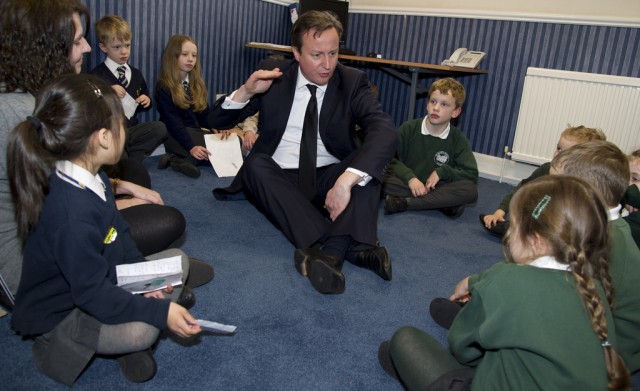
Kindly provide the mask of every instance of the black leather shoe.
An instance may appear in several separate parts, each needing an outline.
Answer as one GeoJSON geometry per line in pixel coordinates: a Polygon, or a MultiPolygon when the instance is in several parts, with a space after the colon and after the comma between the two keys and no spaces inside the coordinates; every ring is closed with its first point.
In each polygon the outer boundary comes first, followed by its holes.
{"type": "Polygon", "coordinates": [[[196,301],[195,295],[188,286],[184,286],[180,295],[176,303],[188,310],[194,306],[196,301]]]}
{"type": "Polygon", "coordinates": [[[325,294],[340,294],[344,292],[345,288],[345,279],[343,274],[334,265],[334,260],[326,256],[327,259],[313,257],[309,259],[307,267],[308,277],[313,287],[319,292],[325,294]]]}
{"type": "Polygon", "coordinates": [[[347,252],[346,257],[347,260],[357,266],[366,268],[373,271],[382,278],[388,281],[392,280],[392,269],[391,260],[387,250],[385,247],[373,247],[373,248],[356,251],[351,251],[347,252]]]}
{"type": "Polygon", "coordinates": [[[173,157],[173,155],[169,154],[166,154],[162,155],[159,161],[157,168],[161,170],[166,168],[169,167],[173,157]]]}
{"type": "Polygon", "coordinates": [[[334,257],[329,256],[324,253],[319,245],[304,249],[296,249],[294,253],[294,265],[299,274],[308,277],[312,285],[318,292],[328,294],[339,294],[344,292],[345,288],[345,280],[343,275],[340,270],[342,265],[342,260],[338,260],[334,257]]]}
{"type": "Polygon", "coordinates": [[[170,165],[173,170],[181,173],[189,177],[194,178],[198,178],[201,174],[199,169],[188,161],[179,159],[175,159],[170,162],[170,165]]]}
{"type": "Polygon", "coordinates": [[[198,259],[189,257],[189,274],[185,283],[188,288],[195,288],[203,285],[209,282],[213,279],[215,274],[212,266],[208,263],[198,259]]]}
{"type": "Polygon", "coordinates": [[[126,379],[132,382],[139,383],[147,381],[151,379],[155,376],[157,369],[156,363],[150,350],[145,350],[124,355],[117,359],[120,365],[122,372],[126,379]]]}
{"type": "Polygon", "coordinates": [[[299,274],[303,276],[308,276],[308,264],[310,259],[314,257],[321,257],[322,255],[319,244],[309,248],[301,249],[296,249],[294,253],[294,265],[299,274]]]}

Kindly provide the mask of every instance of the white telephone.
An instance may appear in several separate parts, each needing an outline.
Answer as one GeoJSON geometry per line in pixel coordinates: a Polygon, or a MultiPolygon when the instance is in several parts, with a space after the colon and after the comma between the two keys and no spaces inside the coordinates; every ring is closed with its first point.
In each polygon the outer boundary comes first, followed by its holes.
{"type": "Polygon", "coordinates": [[[470,51],[466,48],[457,48],[453,53],[449,59],[443,61],[440,65],[449,66],[454,66],[468,68],[477,68],[484,57],[487,53],[476,51],[470,51]]]}

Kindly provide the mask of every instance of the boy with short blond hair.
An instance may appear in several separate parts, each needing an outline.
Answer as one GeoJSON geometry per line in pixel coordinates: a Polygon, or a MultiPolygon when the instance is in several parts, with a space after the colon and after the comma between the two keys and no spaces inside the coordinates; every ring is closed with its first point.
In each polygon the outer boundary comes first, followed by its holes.
{"type": "Polygon", "coordinates": [[[132,33],[128,22],[119,16],[111,15],[106,15],[96,22],[95,26],[100,50],[107,56],[104,62],[95,67],[90,73],[98,76],[110,84],[122,100],[128,120],[127,125],[127,138],[125,146],[125,150],[128,159],[140,162],[154,151],[167,137],[167,131],[165,125],[159,121],[152,121],[140,124],[136,116],[139,112],[148,110],[151,106],[151,100],[146,82],[141,72],[128,64],[131,52],[131,45],[132,33]]]}
{"type": "MultiPolygon", "coordinates": [[[[551,162],[547,162],[538,167],[530,176],[524,179],[510,192],[503,198],[498,207],[493,214],[479,214],[480,222],[486,230],[495,236],[502,238],[507,232],[509,225],[507,217],[510,201],[516,191],[525,184],[541,176],[549,175],[550,166],[551,162]]],[[[588,127],[580,125],[567,127],[561,134],[554,153],[554,157],[561,152],[570,148],[575,145],[595,140],[606,141],[606,137],[604,133],[601,129],[588,127]]]]}
{"type": "Polygon", "coordinates": [[[451,119],[456,118],[460,115],[465,98],[464,86],[453,78],[444,78],[436,81],[430,86],[426,117],[407,121],[399,129],[399,143],[395,157],[391,162],[388,174],[384,177],[383,192],[385,196],[384,207],[385,214],[403,212],[407,210],[419,210],[436,209],[453,218],[460,216],[464,209],[465,205],[476,201],[478,172],[476,161],[467,138],[459,129],[450,124],[451,119]]]}

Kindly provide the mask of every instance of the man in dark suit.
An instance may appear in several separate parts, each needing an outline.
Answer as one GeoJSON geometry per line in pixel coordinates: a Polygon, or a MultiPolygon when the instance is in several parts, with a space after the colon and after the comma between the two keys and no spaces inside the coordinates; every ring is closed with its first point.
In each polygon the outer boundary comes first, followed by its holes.
{"type": "Polygon", "coordinates": [[[383,171],[394,155],[397,143],[396,128],[371,91],[370,84],[364,72],[338,64],[339,37],[342,31],[341,23],[331,13],[311,11],[300,16],[292,28],[292,49],[296,61],[266,60],[237,91],[216,104],[210,118],[213,128],[227,129],[256,112],[260,111],[259,138],[230,188],[213,190],[218,200],[243,189],[248,198],[278,227],[295,247],[294,262],[299,273],[308,277],[316,290],[323,293],[342,293],[346,287],[341,268],[345,259],[357,265],[371,269],[386,280],[391,280],[391,261],[386,249],[377,244],[377,220],[383,171]],[[356,124],[362,128],[363,140],[357,139],[355,129],[356,124]],[[312,134],[308,145],[305,134],[312,134]],[[313,161],[310,171],[306,162],[313,161]]]}

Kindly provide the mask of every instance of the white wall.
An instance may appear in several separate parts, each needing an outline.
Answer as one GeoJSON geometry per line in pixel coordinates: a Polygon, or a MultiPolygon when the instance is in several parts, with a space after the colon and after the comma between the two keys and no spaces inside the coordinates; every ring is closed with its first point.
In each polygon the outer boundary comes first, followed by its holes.
{"type": "MultiPolygon", "coordinates": [[[[437,0],[350,0],[350,12],[414,15],[423,15],[488,19],[530,21],[620,26],[629,27],[640,27],[640,0],[490,0],[480,2],[476,0],[451,0],[447,1],[437,0]]],[[[288,5],[295,1],[287,0],[262,0],[269,2],[288,5]]]]}
{"type": "Polygon", "coordinates": [[[574,15],[583,15],[640,18],[640,1],[636,0],[542,0],[531,1],[521,0],[487,0],[480,2],[476,0],[452,0],[448,1],[424,0],[396,0],[392,2],[388,0],[350,0],[350,5],[354,8],[366,8],[377,7],[405,9],[441,10],[446,9],[491,11],[498,12],[525,13],[540,13],[574,15]]]}

